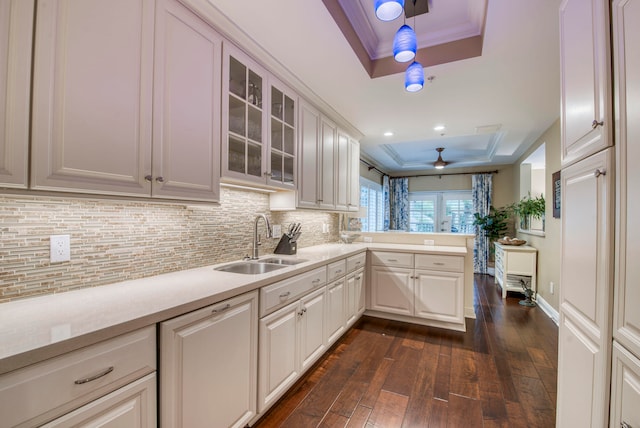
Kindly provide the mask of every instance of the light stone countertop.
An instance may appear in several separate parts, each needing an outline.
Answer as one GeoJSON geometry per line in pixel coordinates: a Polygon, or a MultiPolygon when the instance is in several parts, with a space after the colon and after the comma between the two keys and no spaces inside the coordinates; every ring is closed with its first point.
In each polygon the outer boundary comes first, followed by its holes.
{"type": "MultiPolygon", "coordinates": [[[[296,256],[281,256],[277,257],[306,259],[306,262],[258,275],[239,274],[216,271],[213,267],[231,263],[226,263],[181,271],[107,285],[18,300],[0,304],[0,374],[4,373],[150,325],[169,319],[313,269],[337,260],[369,250],[392,251],[456,255],[467,255],[466,247],[413,245],[374,243],[355,243],[351,244],[326,244],[300,249],[296,256]]],[[[270,254],[260,258],[266,258],[274,256],[270,254]]]]}

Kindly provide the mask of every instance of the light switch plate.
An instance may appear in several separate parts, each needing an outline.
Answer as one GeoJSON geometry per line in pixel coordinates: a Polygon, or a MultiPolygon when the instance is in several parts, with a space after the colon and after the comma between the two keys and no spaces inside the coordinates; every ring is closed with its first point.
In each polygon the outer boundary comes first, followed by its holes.
{"type": "Polygon", "coordinates": [[[278,239],[280,238],[282,234],[282,230],[281,225],[273,225],[272,228],[272,236],[274,239],[278,239]]]}
{"type": "Polygon", "coordinates": [[[69,261],[70,259],[70,235],[50,235],[50,262],[53,263],[69,261]]]}

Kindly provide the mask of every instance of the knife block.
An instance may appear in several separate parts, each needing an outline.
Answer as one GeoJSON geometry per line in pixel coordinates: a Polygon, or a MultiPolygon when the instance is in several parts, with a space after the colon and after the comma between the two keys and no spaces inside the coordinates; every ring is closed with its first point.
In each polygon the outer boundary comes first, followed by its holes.
{"type": "Polygon", "coordinates": [[[297,251],[297,241],[292,241],[290,237],[286,234],[283,234],[274,252],[276,254],[291,255],[295,255],[297,251]]]}

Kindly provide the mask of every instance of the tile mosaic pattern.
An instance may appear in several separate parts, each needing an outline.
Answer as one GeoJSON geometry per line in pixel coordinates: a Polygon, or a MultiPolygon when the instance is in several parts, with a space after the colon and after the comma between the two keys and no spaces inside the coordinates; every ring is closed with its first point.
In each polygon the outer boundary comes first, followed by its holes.
{"type": "MultiPolygon", "coordinates": [[[[281,224],[285,232],[290,222],[301,222],[303,226],[298,248],[338,241],[338,214],[313,211],[269,212],[269,198],[266,194],[222,187],[221,205],[189,205],[143,200],[118,200],[20,195],[0,196],[0,302],[42,294],[62,292],[78,288],[97,286],[240,259],[251,251],[254,218],[257,213],[267,213],[273,224],[281,224]],[[49,260],[49,236],[54,234],[69,234],[71,242],[71,261],[51,264],[49,260]],[[322,234],[322,223],[329,224],[330,234],[322,234]]],[[[272,253],[279,239],[263,239],[260,255],[272,253]]],[[[264,222],[259,222],[259,231],[264,238],[264,222]]]]}

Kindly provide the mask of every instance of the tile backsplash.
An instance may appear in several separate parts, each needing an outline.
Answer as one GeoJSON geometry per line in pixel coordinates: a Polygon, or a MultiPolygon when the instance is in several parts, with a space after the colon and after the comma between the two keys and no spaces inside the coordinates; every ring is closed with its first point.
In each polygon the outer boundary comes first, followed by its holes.
{"type": "MultiPolygon", "coordinates": [[[[301,222],[303,226],[298,248],[338,241],[338,214],[304,210],[285,212],[269,212],[269,198],[266,194],[222,187],[221,205],[188,205],[164,202],[32,196],[0,195],[0,302],[41,294],[62,292],[78,288],[97,286],[240,259],[251,252],[255,214],[266,212],[273,224],[280,224],[285,232],[290,222],[301,222]],[[68,233],[71,243],[71,258],[69,262],[49,263],[49,236],[68,233]],[[329,224],[330,234],[322,234],[323,223],[329,224]]],[[[272,253],[279,239],[265,239],[264,223],[260,221],[259,226],[263,244],[260,248],[260,255],[272,253]]]]}

